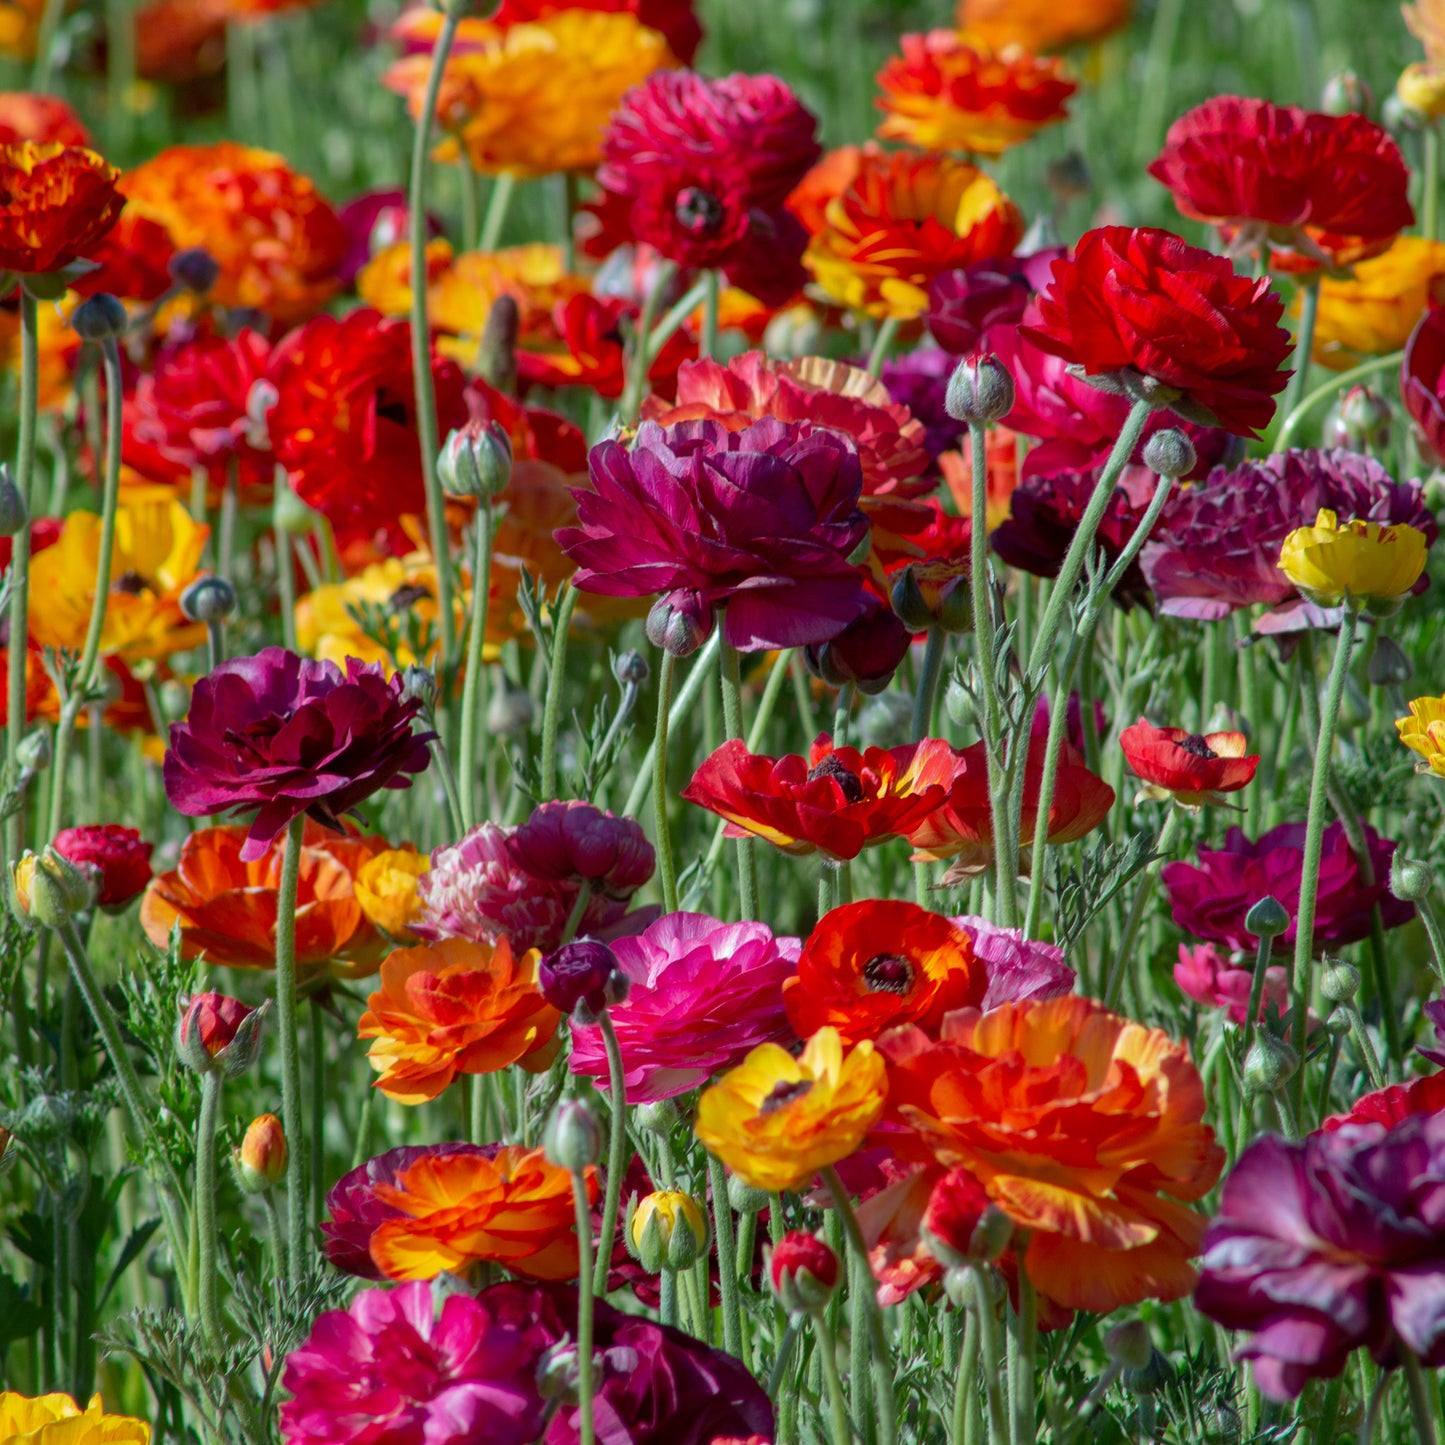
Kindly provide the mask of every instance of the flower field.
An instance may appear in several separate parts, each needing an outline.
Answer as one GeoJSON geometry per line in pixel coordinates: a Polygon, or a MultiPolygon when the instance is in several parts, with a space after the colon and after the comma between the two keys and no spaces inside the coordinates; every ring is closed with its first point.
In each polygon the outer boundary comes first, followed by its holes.
{"type": "Polygon", "coordinates": [[[1445,0],[838,0],[0,0],[0,1445],[1340,1445],[1445,1445],[1445,239],[1445,0]]]}

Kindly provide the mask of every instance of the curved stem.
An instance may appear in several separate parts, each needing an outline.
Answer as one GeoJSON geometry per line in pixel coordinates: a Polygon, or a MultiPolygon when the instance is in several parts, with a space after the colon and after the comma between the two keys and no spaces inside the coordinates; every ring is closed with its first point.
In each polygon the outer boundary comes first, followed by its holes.
{"type": "Polygon", "coordinates": [[[493,515],[490,499],[484,498],[479,501],[475,522],[475,541],[472,572],[472,592],[466,656],[459,751],[460,757],[460,806],[464,830],[469,830],[478,823],[477,794],[483,759],[479,754],[478,740],[486,737],[481,715],[485,707],[483,649],[489,602],[493,515]]]}
{"type": "Polygon", "coordinates": [[[1426,932],[1436,973],[1445,987],[1445,935],[1431,899],[1428,895],[1416,901],[1416,907],[1426,932]]]}
{"type": "Polygon", "coordinates": [[[1411,1412],[1418,1445],[1436,1445],[1437,1440],[1429,1392],[1419,1357],[1407,1346],[1397,1339],[1396,1344],[1405,1378],[1410,1401],[1411,1412]]]}
{"type": "Polygon", "coordinates": [[[678,893],[675,862],[672,851],[669,820],[666,763],[672,687],[675,658],[664,649],[659,667],[657,716],[654,743],[653,795],[654,825],[658,871],[665,912],[672,913],[678,910],[678,893]]]}
{"type": "MultiPolygon", "coordinates": [[[[743,739],[741,704],[741,681],[739,652],[723,639],[721,654],[722,661],[721,672],[725,735],[729,739],[743,739]]],[[[758,918],[758,888],[754,839],[738,838],[737,845],[741,917],[745,920],[758,918]]]]}
{"type": "Polygon", "coordinates": [[[598,1296],[605,1293],[612,1243],[617,1225],[621,1187],[627,1164],[627,1109],[625,1067],[616,1031],[607,1012],[602,1010],[599,1020],[608,1062],[610,1121],[607,1175],[593,1287],[598,1296]]]}
{"type": "Polygon", "coordinates": [[[739,1359],[743,1357],[742,1329],[736,1239],[725,1171],[721,1161],[709,1153],[708,1166],[718,1261],[719,1287],[721,1299],[724,1349],[739,1359]]]}
{"type": "Polygon", "coordinates": [[[546,699],[544,706],[541,756],[540,801],[550,801],[557,797],[557,741],[563,693],[565,689],[565,674],[570,624],[577,599],[577,590],[570,581],[564,584],[553,614],[553,631],[546,699]]]}
{"type": "MultiPolygon", "coordinates": [[[[593,1385],[593,1307],[594,1295],[591,1250],[591,1219],[586,1176],[578,1170],[572,1178],[579,1256],[577,1341],[579,1432],[580,1445],[595,1445],[593,1385]]],[[[603,1250],[608,1248],[610,1237],[603,1235],[603,1250]]]]}
{"type": "Polygon", "coordinates": [[[1275,451],[1285,451],[1292,445],[1295,432],[1307,416],[1320,402],[1353,383],[1401,364],[1405,351],[1399,350],[1364,362],[1344,372],[1333,374],[1329,380],[1308,393],[1287,413],[1274,446],[1275,451]]]}
{"type": "Polygon", "coordinates": [[[900,317],[890,316],[881,322],[866,363],[869,376],[878,377],[889,355],[901,324],[900,317]]]}
{"type": "Polygon", "coordinates": [[[199,1248],[199,1310],[202,1327],[211,1345],[220,1345],[222,1336],[218,1298],[216,1199],[217,1188],[216,1136],[221,1089],[221,1074],[214,1069],[201,1077],[201,1106],[196,1137],[196,1224],[199,1248]]]}
{"type": "Polygon", "coordinates": [[[427,302],[427,200],[431,134],[442,79],[463,12],[462,7],[448,7],[432,54],[429,74],[414,132],[409,201],[409,249],[411,300],[411,337],[417,431],[425,489],[429,539],[437,571],[440,636],[440,668],[443,703],[449,692],[448,673],[456,658],[456,630],[453,612],[450,548],[446,525],[444,494],[436,471],[439,443],[427,302]]]}
{"type": "Polygon", "coordinates": [[[664,294],[676,273],[675,263],[663,262],[657,267],[653,284],[644,300],[634,336],[634,349],[626,385],[620,408],[621,421],[627,425],[634,424],[639,416],[654,356],[653,325],[664,294]]]}
{"type": "Polygon", "coordinates": [[[287,1275],[295,1284],[304,1274],[304,1252],[309,1233],[307,1222],[307,1141],[304,1134],[297,1004],[296,933],[296,909],[304,819],[298,816],[287,828],[277,906],[275,949],[275,994],[281,1054],[283,1128],[289,1145],[286,1178],[287,1202],[287,1275]]]}
{"type": "MultiPolygon", "coordinates": [[[[687,677],[677,696],[670,713],[670,724],[684,720],[707,684],[715,660],[721,644],[721,633],[715,630],[705,647],[696,655],[687,677]]],[[[654,741],[649,747],[640,764],[632,786],[623,805],[622,813],[635,816],[648,794],[654,778],[657,754],[654,741]]]]}

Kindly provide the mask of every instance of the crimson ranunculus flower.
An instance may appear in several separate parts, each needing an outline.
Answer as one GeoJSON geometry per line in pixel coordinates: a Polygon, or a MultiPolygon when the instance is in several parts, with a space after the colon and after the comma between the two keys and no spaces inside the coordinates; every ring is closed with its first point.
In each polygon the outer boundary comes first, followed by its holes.
{"type": "Polygon", "coordinates": [[[507,847],[517,865],[535,877],[551,883],[587,883],[594,891],[608,897],[628,899],[653,875],[656,856],[640,825],[632,818],[615,816],[583,800],[543,802],[507,839],[507,847]]]}
{"type": "Polygon", "coordinates": [[[152,303],[171,291],[177,282],[170,268],[178,251],[169,231],[159,222],[141,214],[127,204],[112,229],[89,249],[85,259],[97,268],[70,280],[70,290],[87,297],[106,292],[132,303],[152,303]]]}
{"type": "MultiPolygon", "coordinates": [[[[301,499],[327,516],[341,530],[366,535],[396,528],[398,516],[424,514],[425,497],[416,419],[409,323],[363,307],[342,318],[319,316],[291,333],[274,349],[268,377],[278,396],[266,419],[276,460],[287,469],[292,488],[301,499]]],[[[469,418],[463,373],[455,363],[432,354],[439,434],[464,426],[469,418]]]]}
{"type": "Polygon", "coordinates": [[[1402,400],[1414,426],[1415,434],[1427,459],[1437,465],[1445,464],[1445,307],[1431,307],[1416,326],[1406,346],[1400,381],[1402,400]]]}
{"type": "Polygon", "coordinates": [[[994,326],[1016,327],[1023,319],[1029,300],[1050,281],[1052,263],[1066,255],[1062,247],[1050,247],[1030,254],[984,261],[937,276],[929,286],[929,302],[925,325],[940,347],[957,356],[969,355],[980,349],[984,332],[994,326]]]}
{"type": "Polygon", "coordinates": [[[187,721],[172,724],[163,770],[167,795],[174,808],[190,817],[257,810],[240,857],[250,862],[262,856],[272,839],[303,813],[340,832],[340,817],[380,789],[410,787],[406,774],[423,771],[429,763],[428,735],[412,732],[420,703],[404,697],[399,674],[388,680],[382,667],[349,660],[345,674],[331,662],[303,659],[278,646],[222,663],[194,685],[187,721]]]}
{"type": "Polygon", "coordinates": [[[0,147],[0,269],[31,275],[55,272],[88,254],[114,225],[125,202],[115,187],[120,173],[97,154],[85,148],[54,143],[25,142],[0,147]]]}
{"type": "Polygon", "coordinates": [[[859,571],[847,559],[866,535],[867,522],[858,508],[861,473],[856,447],[837,433],[788,425],[768,418],[738,432],[712,421],[685,422],[669,428],[643,422],[630,451],[615,440],[602,441],[590,453],[591,489],[576,489],[579,525],[558,530],[556,539],[578,567],[574,584],[586,592],[635,598],[668,593],[703,617],[715,607],[725,607],[724,636],[731,645],[746,652],[820,642],[836,634],[866,609],[859,571]]]}
{"type": "Polygon", "coordinates": [[[138,830],[117,824],[96,824],[68,828],[57,834],[53,841],[55,850],[74,864],[93,864],[99,871],[101,880],[97,903],[104,909],[120,909],[143,892],[153,876],[150,861],[153,845],[143,840],[138,830]]]}
{"type": "Polygon", "coordinates": [[[1165,230],[1111,226],[1090,231],[1081,237],[1071,258],[1054,262],[1051,283],[1038,299],[1039,319],[1022,333],[1045,351],[1058,355],[1109,387],[1132,389],[1192,420],[1251,437],[1268,425],[1275,412],[1274,397],[1286,387],[1289,374],[1281,369],[1290,354],[1290,334],[1280,324],[1284,304],[1267,279],[1239,276],[1228,259],[1192,246],[1165,230]]]}
{"type": "MultiPolygon", "coordinates": [[[[1283,824],[1250,841],[1239,827],[1229,829],[1221,850],[1198,849],[1198,865],[1179,860],[1165,865],[1160,874],[1171,904],[1175,922],[1195,937],[1252,953],[1259,941],[1243,927],[1251,906],[1267,895],[1279,901],[1291,917],[1290,927],[1273,942],[1276,953],[1292,952],[1302,870],[1305,824],[1283,824]]],[[[1396,844],[1364,825],[1374,882],[1366,885],[1341,823],[1331,823],[1324,832],[1314,933],[1316,948],[1337,948],[1369,936],[1371,909],[1379,903],[1385,929],[1398,927],[1414,916],[1414,905],[1396,900],[1386,885],[1396,844]]]]}
{"type": "Polygon", "coordinates": [[[10,146],[26,142],[53,143],[74,147],[87,147],[91,140],[83,123],[70,105],[60,98],[38,92],[0,91],[0,145],[10,146]]]}
{"type": "Polygon", "coordinates": [[[726,742],[701,764],[682,797],[726,819],[729,837],[758,836],[789,853],[804,854],[818,851],[835,860],[852,861],[867,845],[910,833],[962,792],[966,768],[984,766],[981,752],[972,762],[941,739],[931,739],[890,749],[836,747],[825,733],[816,740],[807,757],[788,755],[778,758],[751,754],[741,739],[726,742]]]}
{"type": "Polygon", "coordinates": [[[223,1062],[222,1056],[235,1041],[243,1025],[256,1011],[235,998],[211,991],[182,1000],[183,1007],[177,1023],[175,1037],[176,1047],[183,1060],[201,1072],[207,1071],[213,1062],[223,1062]]]}
{"type": "Polygon", "coordinates": [[[1414,1080],[1407,1085],[1391,1085],[1367,1094],[1359,1098],[1348,1113],[1328,1117],[1322,1123],[1323,1132],[1331,1132],[1350,1124],[1378,1124],[1391,1128],[1412,1115],[1424,1114],[1431,1115],[1445,1111],[1445,1071],[1414,1080]]]}
{"type": "Polygon", "coordinates": [[[1184,729],[1152,726],[1143,718],[1121,732],[1119,741],[1131,769],[1145,785],[1143,792],[1159,802],[1172,798],[1189,807],[1223,801],[1223,795],[1240,790],[1252,780],[1259,763],[1259,755],[1246,755],[1246,741],[1243,732],[1220,732],[1207,735],[1191,734],[1184,729]]]}
{"type": "Polygon", "coordinates": [[[1225,95],[1213,98],[1189,111],[1171,126],[1160,155],[1148,166],[1149,174],[1169,189],[1183,215],[1219,225],[1234,251],[1255,251],[1267,245],[1276,263],[1288,270],[1338,269],[1382,252],[1415,217],[1408,199],[1409,173],[1398,145],[1383,128],[1361,114],[1327,115],[1256,99],[1225,95]]]}
{"type": "Polygon", "coordinates": [[[772,75],[734,75],[713,81],[687,70],[658,71],[625,96],[608,129],[598,179],[605,192],[631,200],[630,224],[635,238],[681,266],[720,269],[736,285],[767,302],[785,302],[802,284],[801,256],[807,236],[783,202],[820,154],[814,117],[783,82],[772,75]]]}

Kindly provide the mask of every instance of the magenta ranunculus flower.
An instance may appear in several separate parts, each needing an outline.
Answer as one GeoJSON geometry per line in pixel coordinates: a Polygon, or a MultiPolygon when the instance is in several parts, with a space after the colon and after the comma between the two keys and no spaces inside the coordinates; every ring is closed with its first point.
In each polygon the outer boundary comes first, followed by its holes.
{"type": "Polygon", "coordinates": [[[1407,342],[1400,377],[1401,396],[1426,461],[1438,465],[1445,463],[1445,308],[1433,304],[1418,323],[1407,342]]]}
{"type": "Polygon", "coordinates": [[[1054,998],[1073,992],[1077,974],[1064,960],[1063,950],[1054,944],[1024,938],[1022,930],[999,927],[981,917],[965,915],[950,920],[971,936],[976,957],[986,966],[987,988],[981,1007],[985,1012],[1006,1003],[1054,998]]]}
{"type": "Polygon", "coordinates": [[[333,662],[303,659],[281,647],[268,647],[255,655],[224,662],[194,685],[187,721],[172,725],[162,771],[168,800],[188,817],[256,811],[240,856],[247,862],[260,859],[273,839],[303,813],[340,832],[340,816],[382,789],[410,787],[408,775],[427,768],[429,735],[412,732],[420,704],[404,697],[400,675],[388,680],[381,665],[348,660],[345,674],[333,662]]]}
{"type": "Polygon", "coordinates": [[[724,607],[724,638],[742,652],[823,643],[866,609],[860,571],[847,560],[867,535],[868,524],[858,505],[863,478],[856,445],[839,434],[765,418],[737,432],[708,419],[665,427],[643,421],[630,451],[615,440],[601,441],[589,454],[591,489],[575,489],[580,525],[558,530],[555,538],[578,568],[573,581],[581,590],[609,596],[644,597],[680,593],[699,599],[705,607],[724,607]]]}
{"type": "MultiPolygon", "coordinates": [[[[1253,978],[1253,957],[1237,961],[1222,953],[1214,943],[1193,946],[1179,945],[1179,960],[1174,969],[1175,982],[1184,994],[1207,1007],[1227,1010],[1230,1021],[1240,1026],[1245,1023],[1253,978]]],[[[1278,1018],[1286,1018],[1289,1010],[1288,973],[1282,965],[1270,965],[1266,969],[1259,1011],[1260,1022],[1272,1011],[1278,1018]]]]}
{"type": "Polygon", "coordinates": [[[978,262],[968,267],[939,274],[930,284],[926,326],[938,345],[957,358],[987,348],[983,343],[984,333],[994,326],[1016,327],[1023,320],[1029,301],[1051,281],[1053,262],[1066,256],[1064,247],[1049,247],[1027,255],[978,262]]]}
{"type": "Polygon", "coordinates": [[[586,881],[594,890],[609,897],[628,899],[652,877],[656,856],[640,825],[632,818],[617,816],[580,800],[546,802],[539,805],[525,822],[512,832],[506,844],[513,859],[534,877],[557,883],[586,881]]]}
{"type": "MultiPolygon", "coordinates": [[[[764,1042],[791,1042],[794,1036],[782,1004],[782,982],[795,973],[801,945],[797,938],[776,938],[767,926],[758,922],[724,923],[705,914],[681,912],[663,916],[639,935],[616,940],[612,946],[621,972],[631,983],[627,1000],[608,1009],[621,1049],[629,1102],[651,1102],[681,1094],[741,1060],[753,1047],[764,1042]]],[[[608,1067],[600,1027],[579,1025],[573,1018],[571,1068],[575,1074],[606,1080],[608,1067]]]]}
{"type": "MultiPolygon", "coordinates": [[[[1164,866],[1160,875],[1170,901],[1175,922],[1197,938],[1251,954],[1258,942],[1244,927],[1246,914],[1256,902],[1268,895],[1278,900],[1292,918],[1289,929],[1274,940],[1275,953],[1292,953],[1302,871],[1305,824],[1282,824],[1251,842],[1237,826],[1228,830],[1221,850],[1198,849],[1198,865],[1178,860],[1164,866]]],[[[1316,947],[1339,947],[1369,936],[1371,908],[1379,903],[1385,929],[1401,926],[1415,915],[1414,905],[1397,900],[1386,886],[1396,844],[1364,825],[1375,883],[1363,883],[1358,864],[1339,821],[1325,828],[1314,934],[1316,947]]]]}
{"type": "Polygon", "coordinates": [[[1278,566],[1280,546],[1290,532],[1325,508],[1341,516],[1416,527],[1433,543],[1439,530],[1423,500],[1421,482],[1395,482],[1374,459],[1346,450],[1293,450],[1248,462],[1228,471],[1218,467],[1201,483],[1175,492],[1144,548],[1139,561],[1145,578],[1166,615],[1213,621],[1255,604],[1272,609],[1255,624],[1256,630],[1266,633],[1337,624],[1338,613],[1304,600],[1278,566]]]}
{"type": "Polygon", "coordinates": [[[1193,1299],[1198,1310],[1228,1328],[1253,1332],[1238,1353],[1253,1362],[1259,1388],[1275,1399],[1296,1397],[1311,1379],[1337,1376],[1355,1350],[1364,1347],[1382,1365],[1395,1365],[1402,1343],[1431,1368],[1445,1364],[1445,1113],[1413,1115],[1389,1130],[1378,1124],[1355,1125],[1289,1142],[1269,1134],[1250,1144],[1223,1185],[1220,1209],[1205,1235],[1202,1273],[1193,1299]]]}
{"type": "Polygon", "coordinates": [[[286,1445],[465,1445],[485,1438],[489,1445],[531,1445],[543,1429],[547,1411],[534,1381],[539,1342],[534,1333],[497,1319],[480,1301],[464,1293],[449,1294],[437,1312],[430,1283],[415,1282],[392,1289],[368,1289],[358,1294],[347,1309],[326,1311],[317,1318],[306,1341],[287,1356],[282,1383],[292,1397],[280,1407],[282,1435],[286,1445]]]}

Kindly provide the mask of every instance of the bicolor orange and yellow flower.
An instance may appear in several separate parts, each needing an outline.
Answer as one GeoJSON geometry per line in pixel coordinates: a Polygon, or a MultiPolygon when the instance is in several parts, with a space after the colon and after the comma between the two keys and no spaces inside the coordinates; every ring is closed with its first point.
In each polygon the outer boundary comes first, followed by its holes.
{"type": "Polygon", "coordinates": [[[1356,263],[1351,273],[1321,279],[1312,353],[1313,360],[1334,370],[1347,370],[1370,356],[1382,356],[1403,348],[1416,324],[1430,306],[1445,303],[1445,244],[1416,236],[1399,236],[1385,253],[1356,263]]]}

